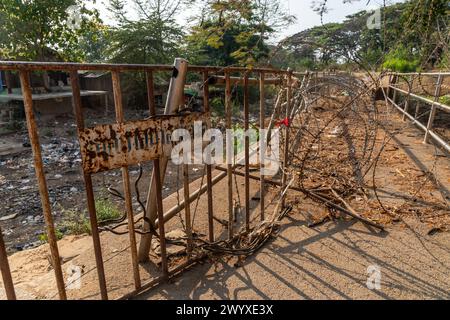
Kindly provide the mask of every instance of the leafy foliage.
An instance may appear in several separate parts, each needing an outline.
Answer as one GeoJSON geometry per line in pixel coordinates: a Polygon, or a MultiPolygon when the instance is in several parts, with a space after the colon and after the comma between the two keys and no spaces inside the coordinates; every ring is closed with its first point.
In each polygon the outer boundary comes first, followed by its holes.
{"type": "Polygon", "coordinates": [[[88,10],[85,4],[89,1],[73,0],[1,0],[0,5],[0,56],[5,59],[20,60],[35,60],[42,61],[63,60],[80,61],[84,59],[84,54],[79,45],[79,41],[84,34],[97,27],[100,22],[97,10],[88,10]],[[75,5],[79,7],[82,18],[79,28],[73,28],[70,24],[70,18],[68,8],[75,5]]]}
{"type": "Polygon", "coordinates": [[[204,0],[204,9],[196,19],[196,24],[188,38],[188,45],[190,52],[196,63],[208,63],[216,65],[245,65],[250,66],[254,65],[264,57],[268,57],[269,49],[267,45],[268,37],[277,31],[293,22],[296,18],[286,13],[280,1],[258,0],[246,0],[242,1],[232,0],[204,0]]]}

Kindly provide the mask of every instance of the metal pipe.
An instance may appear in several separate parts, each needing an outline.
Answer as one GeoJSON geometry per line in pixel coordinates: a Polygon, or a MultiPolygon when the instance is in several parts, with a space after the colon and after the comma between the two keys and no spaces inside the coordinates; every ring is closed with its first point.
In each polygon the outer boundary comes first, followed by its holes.
{"type": "MultiPolygon", "coordinates": [[[[139,289],[141,285],[138,260],[137,257],[137,250],[136,237],[134,227],[134,216],[132,202],[132,198],[130,182],[129,171],[128,166],[124,166],[121,168],[122,174],[123,186],[124,190],[125,204],[127,217],[129,237],[133,271],[135,287],[137,289],[139,289]]],[[[118,124],[123,123],[125,120],[123,111],[122,98],[122,94],[120,82],[120,76],[118,72],[112,72],[112,79],[116,116],[116,120],[118,124]]],[[[126,137],[121,137],[122,140],[126,137]]]]}
{"type": "MultiPolygon", "coordinates": [[[[430,130],[429,135],[439,144],[446,149],[447,152],[450,152],[450,145],[446,142],[440,137],[437,134],[430,130]]],[[[415,117],[411,115],[407,113],[406,112],[406,116],[415,124],[420,128],[425,131],[426,130],[426,126],[425,126],[414,118],[415,117]]],[[[393,104],[399,111],[403,113],[404,112],[402,108],[393,102],[392,99],[388,98],[386,99],[393,104]]]]}
{"type": "MultiPolygon", "coordinates": [[[[208,221],[209,241],[214,243],[214,226],[213,203],[212,180],[212,168],[210,164],[207,164],[206,167],[207,189],[208,213],[208,221]]],[[[207,70],[203,74],[203,96],[204,112],[210,114],[209,93],[209,87],[208,82],[209,78],[207,70]]],[[[211,129],[211,122],[209,118],[207,124],[207,129],[211,129]]]]}
{"type": "MultiPolygon", "coordinates": [[[[283,190],[286,184],[287,177],[287,173],[289,154],[289,147],[290,143],[289,138],[289,126],[288,124],[285,128],[285,139],[284,150],[283,165],[282,182],[282,186],[283,190]]],[[[292,96],[291,77],[292,76],[288,76],[287,83],[287,101],[285,117],[287,118],[290,125],[291,100],[292,96]]],[[[282,196],[281,203],[281,207],[284,208],[285,206],[285,197],[286,193],[282,196]]]]}
{"type": "MultiPolygon", "coordinates": [[[[156,189],[156,206],[157,214],[158,218],[164,217],[162,193],[162,188],[160,166],[160,159],[154,159],[153,162],[155,180],[154,181],[156,189]]],[[[161,254],[161,266],[163,271],[163,275],[162,279],[167,279],[169,271],[168,272],[167,253],[165,238],[165,228],[163,223],[159,228],[159,235],[161,254]]],[[[156,116],[156,109],[154,95],[154,89],[153,72],[147,72],[147,84],[148,96],[149,112],[150,116],[156,116]]]]}
{"type": "MultiPolygon", "coordinates": [[[[183,59],[177,58],[174,63],[172,76],[169,87],[165,110],[165,114],[167,115],[176,113],[183,102],[185,79],[186,79],[188,63],[183,59]]],[[[143,223],[143,231],[145,232],[141,237],[138,256],[140,262],[144,262],[148,261],[151,244],[152,235],[148,232],[151,228],[150,223],[154,224],[157,218],[156,192],[157,188],[155,184],[155,170],[153,170],[147,198],[146,218],[143,223]]],[[[165,155],[160,157],[159,163],[161,184],[164,182],[164,178],[168,162],[169,159],[165,155]]]]}
{"type": "Polygon", "coordinates": [[[436,84],[434,100],[431,106],[431,110],[426,129],[425,133],[424,142],[424,143],[428,143],[429,131],[432,129],[435,116],[436,112],[436,106],[435,104],[438,100],[440,95],[442,82],[443,80],[443,76],[439,74],[436,84]]]}
{"type": "Polygon", "coordinates": [[[183,166],[184,188],[183,186],[185,204],[184,208],[185,212],[186,228],[187,243],[187,247],[186,251],[188,256],[191,254],[193,246],[192,232],[191,219],[191,214],[189,198],[190,193],[189,188],[189,171],[188,173],[189,168],[187,164],[184,164],[183,166]]]}
{"type": "MultiPolygon", "coordinates": [[[[245,216],[246,230],[249,231],[250,229],[250,192],[249,169],[249,138],[247,133],[244,138],[245,165],[245,216]]],[[[247,72],[244,76],[244,131],[248,133],[249,127],[249,93],[248,76],[247,72]]]]}
{"type": "MultiPolygon", "coordinates": [[[[425,102],[429,104],[433,104],[433,102],[435,106],[443,110],[450,111],[450,106],[437,102],[438,101],[434,102],[434,101],[418,95],[411,93],[410,92],[410,97],[414,98],[421,101],[425,102]]],[[[391,86],[392,89],[394,89],[399,92],[404,94],[408,94],[408,91],[403,90],[399,88],[393,87],[391,86]]]]}
{"type": "MultiPolygon", "coordinates": [[[[83,171],[83,177],[85,184],[89,218],[95,256],[97,272],[101,297],[103,300],[107,300],[108,298],[102,253],[101,244],[98,227],[93,187],[91,175],[83,171]]],[[[78,132],[82,131],[85,127],[81,100],[78,71],[71,71],[70,76],[73,99],[73,106],[78,132]]]]}
{"type": "Polygon", "coordinates": [[[0,270],[2,275],[3,283],[5,288],[6,296],[8,300],[16,300],[16,296],[14,288],[14,286],[10,269],[6,250],[5,245],[3,238],[1,227],[0,228],[0,270]]]}
{"type": "MultiPolygon", "coordinates": [[[[264,148],[259,147],[260,159],[260,168],[261,174],[260,172],[261,177],[260,182],[260,213],[261,221],[264,221],[265,217],[265,187],[264,181],[265,181],[263,173],[263,169],[265,157],[265,153],[264,148]]],[[[265,74],[262,72],[260,72],[260,85],[259,90],[260,88],[260,130],[265,129],[265,86],[264,88],[265,74]]],[[[260,140],[264,140],[263,137],[260,137],[260,140]]],[[[266,141],[262,141],[263,144],[266,141]]]]}
{"type": "MultiPolygon", "coordinates": [[[[120,72],[131,71],[142,72],[151,71],[168,72],[173,71],[173,65],[145,64],[106,64],[84,63],[78,63],[44,62],[9,61],[0,61],[0,70],[45,71],[45,70],[60,71],[116,71],[120,72]]],[[[230,67],[208,66],[200,66],[192,65],[188,67],[188,71],[195,72],[201,72],[206,71],[219,73],[222,72],[245,72],[249,70],[249,68],[243,67],[230,67]]],[[[258,72],[262,71],[271,74],[287,74],[288,72],[284,70],[267,68],[255,68],[251,71],[258,72]]],[[[183,60],[178,58],[175,60],[183,60]]]]}
{"type": "Polygon", "coordinates": [[[228,224],[228,238],[232,240],[233,234],[233,224],[234,220],[233,215],[234,210],[233,205],[233,182],[232,168],[233,154],[229,154],[234,152],[234,144],[233,137],[230,133],[232,126],[232,115],[231,88],[230,75],[227,71],[225,74],[226,87],[225,90],[225,100],[226,118],[227,140],[227,152],[226,156],[227,162],[227,171],[228,193],[228,213],[229,217],[228,224]]]}
{"type": "Polygon", "coordinates": [[[33,153],[34,166],[37,180],[47,232],[47,236],[50,250],[52,263],[54,270],[59,296],[62,301],[67,299],[65,288],[64,279],[62,271],[60,258],[58,249],[53,218],[51,211],[51,207],[45,174],[42,160],[40,144],[34,115],[32,95],[30,84],[30,74],[26,71],[20,71],[19,75],[24,99],[24,105],[28,131],[33,153]]]}

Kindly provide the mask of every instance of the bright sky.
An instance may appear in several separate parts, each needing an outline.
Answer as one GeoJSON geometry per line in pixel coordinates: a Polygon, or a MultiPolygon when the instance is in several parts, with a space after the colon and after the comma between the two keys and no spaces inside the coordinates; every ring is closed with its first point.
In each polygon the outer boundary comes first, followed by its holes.
{"type": "MultiPolygon", "coordinates": [[[[295,24],[283,30],[272,39],[272,42],[276,42],[288,36],[292,35],[301,31],[321,24],[320,15],[313,11],[312,6],[315,0],[281,0],[287,10],[293,15],[297,17],[297,20],[295,24]]],[[[344,20],[346,16],[364,10],[372,10],[383,6],[383,0],[351,0],[351,3],[344,3],[344,0],[328,0],[327,5],[329,11],[325,15],[323,19],[323,23],[336,22],[340,22],[344,20]]],[[[104,21],[109,24],[114,23],[105,7],[106,7],[104,3],[109,0],[99,0],[96,6],[99,10],[104,21]]],[[[181,25],[186,25],[188,18],[196,12],[196,8],[191,8],[179,14],[178,21],[181,25]]],[[[386,5],[402,2],[405,0],[386,0],[386,5]]]]}

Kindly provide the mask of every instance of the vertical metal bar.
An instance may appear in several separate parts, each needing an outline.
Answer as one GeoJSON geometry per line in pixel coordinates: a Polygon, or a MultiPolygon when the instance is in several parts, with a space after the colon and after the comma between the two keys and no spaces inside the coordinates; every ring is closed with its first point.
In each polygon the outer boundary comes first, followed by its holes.
{"type": "MultiPolygon", "coordinates": [[[[95,201],[92,180],[91,175],[84,172],[83,177],[85,182],[88,210],[94,249],[100,291],[101,293],[101,297],[104,301],[108,299],[106,283],[100,238],[98,229],[98,225],[95,205],[95,201]]],[[[77,71],[71,71],[70,76],[73,98],[73,106],[78,132],[82,131],[84,128],[84,120],[82,107],[79,81],[79,77],[77,71]]]]}
{"type": "Polygon", "coordinates": [[[51,253],[52,262],[54,270],[60,299],[65,300],[67,299],[64,281],[56,238],[54,225],[49,198],[49,196],[42,159],[39,138],[35,121],[33,107],[32,95],[28,71],[20,71],[20,78],[24,103],[27,124],[29,136],[33,152],[36,177],[38,182],[39,190],[47,232],[48,241],[51,253]]]}
{"type": "Polygon", "coordinates": [[[429,135],[429,131],[433,128],[433,124],[436,112],[436,102],[438,102],[441,90],[441,89],[443,78],[442,74],[439,74],[438,77],[436,84],[434,100],[433,104],[431,106],[431,110],[430,115],[428,121],[426,132],[425,131],[424,143],[428,143],[429,135]]]}
{"type": "Polygon", "coordinates": [[[154,174],[155,172],[154,178],[156,190],[156,198],[157,214],[159,222],[158,227],[159,227],[159,231],[161,258],[161,265],[164,277],[167,278],[169,273],[168,270],[167,253],[165,237],[165,228],[163,207],[161,175],[160,164],[159,160],[154,160],[154,174]]]}
{"type": "MultiPolygon", "coordinates": [[[[234,147],[233,140],[228,137],[231,131],[232,123],[232,118],[231,92],[231,88],[230,75],[228,71],[225,74],[225,97],[226,119],[227,138],[227,142],[233,144],[227,147],[227,153],[234,151],[234,147]]],[[[233,187],[232,178],[233,180],[232,165],[233,155],[228,154],[226,155],[227,161],[228,199],[228,207],[229,219],[228,223],[229,239],[233,238],[233,219],[234,221],[233,212],[233,187]]]]}
{"type": "Polygon", "coordinates": [[[404,112],[402,117],[402,121],[405,121],[406,119],[406,114],[408,111],[408,109],[410,101],[410,95],[412,90],[413,80],[412,75],[409,76],[408,87],[408,93],[405,101],[404,112]]]}
{"type": "Polygon", "coordinates": [[[184,199],[185,203],[184,207],[185,211],[186,229],[187,241],[187,252],[188,256],[191,254],[193,246],[192,245],[192,236],[191,215],[191,211],[190,209],[191,203],[189,199],[190,198],[189,177],[189,171],[188,173],[189,168],[188,164],[183,164],[183,169],[184,185],[183,189],[184,193],[184,199]]]}
{"type": "Polygon", "coordinates": [[[6,71],[5,74],[5,83],[7,88],[7,92],[8,94],[12,94],[11,76],[11,71],[6,71]]]}
{"type": "MultiPolygon", "coordinates": [[[[392,83],[392,86],[396,88],[395,84],[396,85],[398,81],[398,76],[396,76],[398,75],[394,76],[392,83]]],[[[392,89],[394,90],[393,97],[392,101],[395,103],[397,103],[396,99],[397,95],[397,91],[396,89],[392,89]]]]}
{"type": "MultiPolygon", "coordinates": [[[[124,191],[125,203],[128,223],[128,227],[131,253],[135,288],[138,289],[141,287],[141,283],[139,271],[139,265],[137,257],[137,248],[135,232],[134,227],[134,217],[132,203],[132,198],[128,166],[122,166],[122,172],[124,191]]],[[[114,71],[112,73],[112,80],[116,115],[116,119],[117,123],[124,123],[124,118],[122,100],[122,95],[120,83],[120,76],[118,72],[114,71]]]]}
{"type": "MultiPolygon", "coordinates": [[[[388,85],[386,91],[386,97],[389,98],[390,96],[391,87],[390,87],[392,83],[392,74],[389,74],[388,79],[388,85]]],[[[385,100],[388,101],[390,100],[385,100]]]]}
{"type": "MultiPolygon", "coordinates": [[[[152,177],[156,177],[150,182],[155,184],[155,204],[157,216],[159,221],[164,221],[161,223],[159,223],[160,242],[161,256],[161,263],[164,277],[168,277],[167,251],[166,246],[165,238],[164,213],[163,209],[162,188],[161,174],[160,163],[160,159],[154,159],[153,162],[153,173],[152,177]]],[[[154,88],[153,73],[148,71],[147,75],[147,84],[149,108],[150,116],[156,116],[156,105],[154,95],[154,88]]]]}
{"type": "Polygon", "coordinates": [[[250,189],[249,166],[249,149],[250,145],[248,133],[249,127],[249,77],[247,71],[244,76],[244,125],[245,137],[244,144],[245,151],[244,149],[245,155],[245,214],[246,230],[249,231],[250,229],[250,189]]]}
{"type": "MultiPolygon", "coordinates": [[[[259,149],[260,159],[260,169],[261,173],[260,186],[260,214],[261,220],[262,222],[265,218],[265,181],[264,177],[262,173],[264,164],[264,159],[265,155],[260,144],[260,151],[259,149]]],[[[260,128],[261,130],[265,128],[265,85],[264,83],[265,79],[265,75],[262,71],[260,74],[259,88],[260,90],[260,128]]],[[[260,140],[262,137],[260,134],[260,140]]]]}
{"type": "Polygon", "coordinates": [[[154,83],[153,70],[152,72],[151,70],[146,72],[146,80],[147,88],[148,104],[149,108],[150,116],[152,116],[156,115],[156,105],[154,95],[154,83]]]}
{"type": "Polygon", "coordinates": [[[5,288],[6,296],[8,300],[16,300],[15,289],[14,291],[14,286],[10,269],[6,250],[5,245],[3,238],[1,227],[0,228],[0,270],[2,275],[3,283],[5,288]]]}
{"type": "MultiPolygon", "coordinates": [[[[138,257],[140,262],[148,261],[151,244],[152,236],[150,232],[149,232],[154,225],[158,216],[157,207],[157,201],[156,196],[158,191],[156,186],[155,179],[155,168],[152,173],[152,177],[147,195],[147,199],[146,218],[143,223],[143,230],[145,233],[141,236],[141,240],[139,246],[139,253],[138,257]]],[[[176,113],[183,102],[185,79],[186,81],[188,63],[185,59],[176,58],[174,64],[174,71],[171,78],[168,93],[164,114],[171,114],[176,113]]],[[[160,173],[160,181],[164,182],[164,177],[168,162],[168,157],[164,155],[160,157],[159,163],[160,173]]]]}
{"type": "MultiPolygon", "coordinates": [[[[210,164],[206,164],[207,186],[207,190],[208,212],[208,221],[209,241],[214,243],[214,229],[213,208],[213,204],[212,181],[212,168],[210,164]]],[[[207,70],[203,74],[203,94],[204,112],[209,114],[210,110],[209,97],[209,76],[207,70]]],[[[207,128],[210,129],[211,125],[210,118],[207,124],[207,128]]]]}
{"type": "MultiPolygon", "coordinates": [[[[285,138],[284,151],[283,164],[282,185],[282,189],[283,191],[286,185],[287,175],[287,170],[288,164],[290,139],[289,132],[289,128],[290,127],[286,126],[285,131],[285,138]]],[[[286,112],[286,118],[288,119],[288,123],[290,123],[289,114],[290,116],[292,94],[291,81],[291,74],[288,75],[287,84],[287,95],[286,112]]],[[[283,209],[285,206],[285,194],[284,194],[281,200],[281,205],[283,209]]]]}

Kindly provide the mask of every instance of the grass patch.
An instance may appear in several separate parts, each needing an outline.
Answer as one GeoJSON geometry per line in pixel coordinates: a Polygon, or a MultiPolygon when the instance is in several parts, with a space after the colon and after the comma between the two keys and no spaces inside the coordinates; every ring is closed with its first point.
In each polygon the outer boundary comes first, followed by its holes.
{"type": "MultiPolygon", "coordinates": [[[[55,232],[58,240],[62,239],[64,235],[78,235],[87,234],[91,235],[91,225],[87,213],[74,210],[70,210],[61,208],[63,219],[59,225],[55,232]]],[[[118,218],[122,215],[119,209],[111,202],[105,199],[98,199],[95,203],[97,214],[97,219],[99,223],[109,220],[118,218]]],[[[39,235],[39,240],[43,242],[48,242],[48,238],[46,234],[39,235]]]]}
{"type": "Polygon", "coordinates": [[[440,97],[439,102],[446,105],[450,106],[450,95],[447,95],[440,97]]]}

